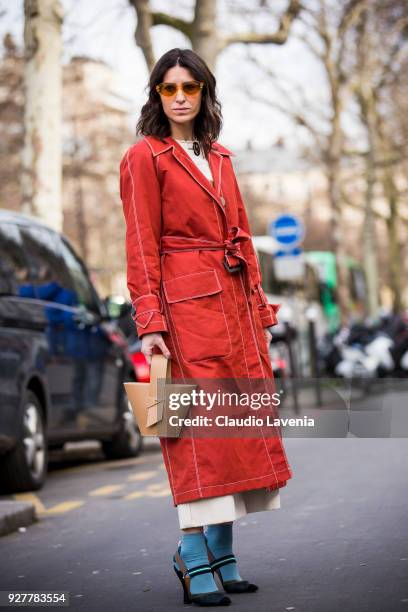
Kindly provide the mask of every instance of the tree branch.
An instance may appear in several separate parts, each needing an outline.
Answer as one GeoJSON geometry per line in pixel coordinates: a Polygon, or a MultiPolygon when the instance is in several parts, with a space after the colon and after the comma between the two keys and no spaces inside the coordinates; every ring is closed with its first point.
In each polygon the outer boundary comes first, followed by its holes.
{"type": "Polygon", "coordinates": [[[301,4],[300,0],[290,0],[288,7],[285,12],[281,17],[278,28],[274,33],[264,34],[251,32],[245,33],[234,33],[220,38],[220,50],[231,44],[236,43],[243,43],[248,44],[252,43],[263,44],[273,44],[282,45],[287,41],[293,22],[301,11],[301,4]]]}
{"type": "Polygon", "coordinates": [[[174,28],[182,32],[192,41],[192,22],[187,21],[177,17],[161,12],[152,12],[152,20],[153,26],[160,25],[166,25],[174,28]]]}

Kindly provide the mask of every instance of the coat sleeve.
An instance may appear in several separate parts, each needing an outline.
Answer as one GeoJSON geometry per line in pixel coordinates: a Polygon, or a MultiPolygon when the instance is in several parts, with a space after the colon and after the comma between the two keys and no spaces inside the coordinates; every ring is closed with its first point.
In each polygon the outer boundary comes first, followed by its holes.
{"type": "Polygon", "coordinates": [[[146,143],[140,141],[127,150],[120,163],[120,192],[126,224],[126,239],[127,285],[134,310],[132,317],[136,325],[139,338],[147,333],[168,331],[160,295],[161,274],[159,245],[161,233],[161,199],[160,186],[156,173],[152,154],[146,143]]]}
{"type": "MultiPolygon", "coordinates": [[[[262,324],[265,328],[273,326],[278,323],[277,317],[277,313],[282,304],[267,303],[268,302],[262,287],[262,278],[257,255],[251,238],[242,244],[242,249],[248,262],[251,278],[251,290],[255,295],[262,324]]],[[[233,170],[233,175],[236,198],[238,206],[239,220],[239,225],[245,231],[251,235],[251,232],[245,207],[235,175],[233,170]]]]}

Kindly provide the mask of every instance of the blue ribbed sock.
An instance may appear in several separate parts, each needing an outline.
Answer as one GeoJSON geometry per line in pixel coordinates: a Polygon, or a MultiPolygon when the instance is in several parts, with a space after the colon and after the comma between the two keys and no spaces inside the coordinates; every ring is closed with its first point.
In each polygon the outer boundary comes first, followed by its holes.
{"type": "MultiPolygon", "coordinates": [[[[216,559],[233,554],[232,547],[233,538],[232,523],[219,524],[209,525],[206,530],[205,533],[209,548],[216,559]]],[[[241,580],[241,576],[239,575],[237,563],[233,562],[223,566],[219,570],[224,581],[235,580],[241,580]]]]}
{"type": "MultiPolygon", "coordinates": [[[[209,563],[205,540],[203,533],[194,532],[192,533],[183,533],[181,541],[181,546],[180,555],[185,564],[188,569],[201,565],[209,563]]],[[[212,573],[209,572],[191,577],[190,588],[191,594],[205,593],[218,591],[218,587],[214,580],[212,573]]]]}

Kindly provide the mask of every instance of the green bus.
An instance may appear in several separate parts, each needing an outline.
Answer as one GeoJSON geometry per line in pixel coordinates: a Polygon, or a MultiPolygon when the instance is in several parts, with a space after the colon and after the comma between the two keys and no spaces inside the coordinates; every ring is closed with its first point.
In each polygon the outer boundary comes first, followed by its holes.
{"type": "MultiPolygon", "coordinates": [[[[336,269],[336,263],[334,253],[327,251],[310,251],[305,253],[306,261],[315,267],[319,275],[320,295],[320,301],[328,321],[329,331],[334,331],[340,325],[340,315],[337,297],[336,296],[338,284],[336,269]]],[[[351,257],[347,256],[339,264],[345,266],[348,272],[349,293],[351,300],[352,314],[356,317],[361,317],[364,315],[366,298],[366,285],[364,272],[360,263],[351,257]]]]}
{"type": "MultiPolygon", "coordinates": [[[[295,279],[288,278],[284,280],[277,274],[275,253],[277,249],[276,244],[270,236],[254,236],[253,241],[259,260],[263,283],[263,289],[267,293],[279,296],[292,295],[302,295],[306,303],[318,302],[321,306],[324,318],[327,322],[327,329],[331,332],[338,328],[340,321],[340,315],[337,297],[337,277],[334,253],[327,251],[310,251],[304,252],[304,261],[302,277],[295,279]]],[[[357,318],[362,317],[365,309],[366,291],[365,277],[361,264],[351,257],[345,257],[343,264],[347,267],[348,273],[349,290],[352,307],[352,314],[357,318]]]]}

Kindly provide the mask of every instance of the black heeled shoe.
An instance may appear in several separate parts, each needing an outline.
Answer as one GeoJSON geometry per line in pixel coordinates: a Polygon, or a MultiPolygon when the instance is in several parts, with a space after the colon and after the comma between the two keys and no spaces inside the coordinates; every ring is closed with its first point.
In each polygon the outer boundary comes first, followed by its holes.
{"type": "Polygon", "coordinates": [[[183,602],[186,604],[194,603],[200,606],[223,606],[230,605],[231,599],[219,591],[217,591],[206,593],[191,594],[190,586],[191,576],[211,572],[213,575],[213,571],[209,564],[204,564],[188,569],[185,565],[180,555],[180,547],[173,557],[173,566],[176,574],[181,582],[183,589],[183,602]]]}
{"type": "Polygon", "coordinates": [[[228,593],[241,593],[254,592],[258,590],[258,586],[246,580],[234,580],[224,581],[220,569],[221,567],[230,563],[237,563],[236,557],[232,554],[221,557],[216,559],[209,548],[206,540],[207,549],[210,565],[213,571],[217,572],[219,578],[224,589],[228,593]]]}

